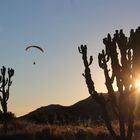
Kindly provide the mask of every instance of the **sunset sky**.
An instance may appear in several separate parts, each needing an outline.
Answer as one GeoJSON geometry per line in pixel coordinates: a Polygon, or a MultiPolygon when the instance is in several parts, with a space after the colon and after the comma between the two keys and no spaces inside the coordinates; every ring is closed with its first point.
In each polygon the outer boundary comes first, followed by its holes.
{"type": "Polygon", "coordinates": [[[13,78],[13,83],[10,90],[10,98],[8,102],[8,108],[18,116],[25,114],[42,106],[53,104],[70,105],[89,96],[88,92],[82,73],[84,69],[81,57],[76,48],[82,44],[87,44],[89,55],[93,55],[94,61],[91,67],[93,77],[97,91],[102,92],[107,92],[104,83],[104,78],[102,70],[98,67],[97,58],[98,54],[104,47],[102,40],[109,33],[113,34],[116,29],[124,29],[124,32],[128,35],[131,28],[137,28],[140,24],[140,7],[139,9],[140,1],[138,0],[0,0],[0,67],[4,66],[14,68],[15,70],[15,74],[13,78]],[[33,49],[26,52],[25,48],[30,45],[38,45],[44,49],[44,53],[41,53],[38,49],[33,49]],[[36,65],[32,65],[35,60],[36,65]]]}

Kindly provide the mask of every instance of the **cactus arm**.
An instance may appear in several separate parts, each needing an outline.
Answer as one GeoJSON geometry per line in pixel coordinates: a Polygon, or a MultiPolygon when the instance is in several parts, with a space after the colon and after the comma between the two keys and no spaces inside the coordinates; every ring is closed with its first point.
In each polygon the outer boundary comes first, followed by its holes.
{"type": "Polygon", "coordinates": [[[83,63],[84,63],[85,71],[83,75],[85,78],[86,83],[88,88],[89,93],[94,100],[98,103],[99,103],[102,109],[103,115],[103,117],[105,121],[106,125],[112,136],[116,138],[117,140],[117,137],[115,131],[113,129],[110,118],[108,112],[106,108],[106,103],[107,105],[108,100],[105,100],[104,96],[102,94],[98,94],[96,90],[95,91],[94,83],[91,77],[90,71],[89,64],[92,65],[89,63],[92,63],[92,59],[93,60],[90,56],[90,62],[89,61],[88,63],[87,56],[87,46],[85,45],[81,45],[81,47],[78,47],[79,53],[83,54],[82,55],[83,63]]]}

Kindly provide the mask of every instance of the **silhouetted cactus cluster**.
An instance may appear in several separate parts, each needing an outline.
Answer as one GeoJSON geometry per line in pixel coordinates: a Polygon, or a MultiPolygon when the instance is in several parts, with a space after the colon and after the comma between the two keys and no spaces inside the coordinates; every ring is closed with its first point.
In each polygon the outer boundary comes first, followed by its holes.
{"type": "Polygon", "coordinates": [[[133,132],[134,115],[135,105],[135,99],[134,97],[136,92],[140,92],[140,91],[137,90],[137,83],[140,76],[140,27],[138,27],[135,31],[133,30],[130,31],[130,38],[126,37],[122,30],[118,31],[117,29],[113,37],[112,38],[110,34],[109,33],[107,37],[103,39],[103,42],[105,46],[105,48],[98,56],[98,63],[100,68],[103,69],[105,77],[105,84],[108,92],[109,98],[105,99],[102,94],[100,94],[95,90],[94,83],[91,76],[89,66],[91,65],[92,61],[92,57],[91,55],[89,62],[87,59],[87,46],[82,44],[79,48],[78,46],[79,51],[82,55],[83,61],[85,67],[85,71],[83,75],[85,78],[88,89],[90,94],[101,106],[103,114],[104,119],[107,127],[114,139],[118,140],[119,139],[127,140],[131,140],[133,132]],[[106,106],[109,102],[116,117],[118,120],[120,128],[120,132],[119,136],[117,135],[112,126],[110,117],[106,106]],[[116,79],[116,85],[118,89],[118,92],[115,92],[114,89],[113,84],[116,79]],[[116,97],[116,93],[118,97],[119,95],[119,98],[116,97]]]}
{"type": "Polygon", "coordinates": [[[6,69],[4,66],[1,68],[0,85],[1,83],[0,90],[1,94],[0,95],[0,100],[2,109],[2,113],[4,126],[5,128],[7,123],[6,121],[7,121],[6,117],[7,119],[7,102],[9,98],[9,90],[12,83],[11,79],[14,74],[14,69],[8,68],[7,72],[6,69]],[[8,73],[8,77],[6,79],[6,72],[8,73]]]}

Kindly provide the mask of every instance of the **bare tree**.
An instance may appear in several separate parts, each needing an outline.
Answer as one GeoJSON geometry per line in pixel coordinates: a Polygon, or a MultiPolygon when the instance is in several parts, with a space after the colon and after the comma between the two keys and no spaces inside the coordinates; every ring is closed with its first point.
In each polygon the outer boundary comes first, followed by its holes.
{"type": "Polygon", "coordinates": [[[105,83],[107,90],[108,97],[107,99],[102,95],[104,94],[99,94],[96,90],[94,85],[94,81],[92,79],[90,71],[90,68],[89,68],[92,63],[93,59],[91,55],[89,60],[88,62],[87,53],[87,46],[85,45],[81,45],[78,49],[82,56],[83,61],[85,69],[83,75],[85,78],[89,93],[97,103],[99,103],[102,109],[103,118],[108,129],[112,137],[116,140],[130,140],[132,139],[133,131],[134,120],[135,100],[135,93],[136,95],[139,91],[138,90],[138,81],[140,73],[140,26],[138,29],[130,31],[130,37],[126,37],[122,30],[118,31],[117,29],[113,37],[112,38],[110,34],[109,33],[107,37],[103,39],[103,42],[105,46],[105,50],[104,48],[101,53],[98,54],[98,63],[100,68],[103,69],[105,78],[105,83]],[[118,120],[119,126],[119,134],[116,132],[112,125],[112,121],[110,117],[108,107],[107,109],[107,104],[110,104],[116,119],[118,120]],[[117,92],[114,90],[113,83],[115,82],[118,90],[117,92]]]}

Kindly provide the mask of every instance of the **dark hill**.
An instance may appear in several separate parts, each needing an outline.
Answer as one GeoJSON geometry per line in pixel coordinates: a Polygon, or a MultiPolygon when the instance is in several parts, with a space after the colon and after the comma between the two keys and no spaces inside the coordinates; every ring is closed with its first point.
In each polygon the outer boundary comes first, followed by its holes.
{"type": "MultiPolygon", "coordinates": [[[[18,118],[22,119],[38,123],[59,123],[63,124],[64,123],[68,123],[80,121],[89,120],[96,120],[96,121],[102,118],[100,106],[90,97],[87,98],[76,103],[70,106],[64,106],[56,104],[54,104],[39,108],[38,109],[18,118]]],[[[140,100],[137,105],[137,109],[135,112],[136,117],[139,118],[140,118],[140,100]]],[[[108,105],[108,109],[111,116],[113,117],[113,115],[110,107],[108,105]]],[[[108,94],[104,94],[105,98],[107,95],[108,94]]]]}
{"type": "Polygon", "coordinates": [[[40,123],[48,122],[51,123],[57,123],[61,121],[61,123],[75,122],[75,121],[80,120],[94,119],[94,120],[99,118],[100,115],[101,117],[100,110],[100,106],[90,97],[87,98],[76,103],[70,106],[65,106],[54,104],[39,108],[34,111],[31,112],[23,116],[19,117],[20,119],[24,119],[26,120],[35,122],[40,123]]]}

